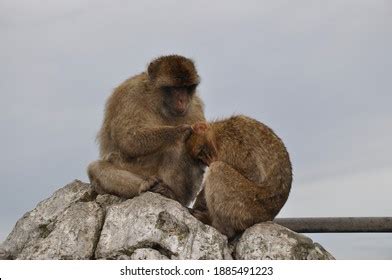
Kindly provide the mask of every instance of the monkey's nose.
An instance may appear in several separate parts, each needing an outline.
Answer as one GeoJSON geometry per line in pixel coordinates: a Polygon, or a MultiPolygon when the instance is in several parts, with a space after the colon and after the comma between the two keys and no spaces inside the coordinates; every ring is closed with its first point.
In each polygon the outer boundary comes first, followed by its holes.
{"type": "Polygon", "coordinates": [[[186,103],[182,101],[178,101],[177,104],[177,110],[180,112],[185,112],[186,108],[186,103]]]}

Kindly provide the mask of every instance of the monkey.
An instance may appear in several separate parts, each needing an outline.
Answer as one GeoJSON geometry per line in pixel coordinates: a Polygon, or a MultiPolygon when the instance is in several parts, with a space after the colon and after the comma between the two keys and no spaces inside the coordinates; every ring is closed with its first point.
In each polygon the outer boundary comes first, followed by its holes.
{"type": "Polygon", "coordinates": [[[185,206],[196,196],[202,180],[203,171],[185,150],[185,141],[192,131],[192,124],[205,121],[204,112],[204,104],[196,91],[200,79],[194,63],[191,59],[178,55],[160,56],[149,63],[145,71],[126,80],[116,88],[107,100],[105,110],[103,122],[97,137],[100,151],[100,159],[92,162],[87,166],[87,171],[91,184],[97,193],[107,193],[126,198],[132,198],[145,191],[155,192],[176,200],[185,206]]]}
{"type": "Polygon", "coordinates": [[[201,221],[214,227],[231,239],[249,227],[257,223],[273,220],[286,202],[291,188],[292,178],[292,169],[289,155],[282,141],[269,127],[258,121],[242,115],[238,115],[227,119],[208,123],[198,123],[194,125],[194,130],[186,142],[186,147],[189,154],[201,164],[208,167],[204,178],[203,187],[197,198],[191,213],[201,221]]]}

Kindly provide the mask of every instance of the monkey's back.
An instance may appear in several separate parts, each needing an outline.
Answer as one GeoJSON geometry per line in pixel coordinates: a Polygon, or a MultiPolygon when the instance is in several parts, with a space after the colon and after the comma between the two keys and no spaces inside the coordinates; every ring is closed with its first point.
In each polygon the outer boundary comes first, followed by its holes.
{"type": "Polygon", "coordinates": [[[97,136],[97,138],[100,148],[100,154],[102,158],[107,158],[108,155],[119,153],[119,149],[115,144],[113,137],[113,130],[125,128],[128,125],[127,120],[133,120],[138,114],[138,107],[143,106],[142,102],[138,102],[139,99],[137,95],[138,91],[141,91],[140,87],[144,85],[144,80],[146,80],[146,75],[143,73],[129,78],[117,87],[108,98],[106,102],[103,122],[100,130],[97,136]]]}
{"type": "Polygon", "coordinates": [[[212,138],[215,142],[217,153],[215,160],[210,163],[205,180],[204,194],[208,211],[208,217],[211,221],[211,225],[227,236],[232,237],[257,223],[273,220],[285,203],[290,191],[292,179],[292,172],[289,156],[281,139],[267,126],[253,119],[240,115],[211,123],[212,138]]]}
{"type": "Polygon", "coordinates": [[[286,201],[291,186],[292,178],[292,168],[288,153],[281,139],[266,125],[251,118],[241,115],[212,123],[214,127],[218,149],[218,159],[230,165],[248,179],[264,188],[268,189],[269,192],[279,194],[287,194],[285,199],[286,201]]]}

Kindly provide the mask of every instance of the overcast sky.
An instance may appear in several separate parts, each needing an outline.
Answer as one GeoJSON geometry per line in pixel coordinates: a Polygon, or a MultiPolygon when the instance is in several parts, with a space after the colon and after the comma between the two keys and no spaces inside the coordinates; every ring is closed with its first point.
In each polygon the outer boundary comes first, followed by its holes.
{"type": "MultiPolygon", "coordinates": [[[[143,71],[150,60],[158,55],[177,53],[194,58],[202,79],[200,93],[206,104],[206,114],[209,119],[240,113],[253,117],[269,125],[284,141],[291,156],[294,169],[294,181],[289,199],[281,213],[280,217],[325,216],[392,216],[392,13],[392,2],[375,0],[283,1],[104,1],[72,0],[62,1],[14,0],[0,0],[0,132],[1,159],[0,164],[1,191],[0,202],[0,241],[5,239],[18,218],[56,190],[76,178],[87,181],[86,166],[99,155],[94,139],[102,120],[104,102],[114,87],[130,76],[143,71]]],[[[320,243],[338,258],[376,258],[392,259],[392,234],[313,234],[312,238],[320,243]]]]}

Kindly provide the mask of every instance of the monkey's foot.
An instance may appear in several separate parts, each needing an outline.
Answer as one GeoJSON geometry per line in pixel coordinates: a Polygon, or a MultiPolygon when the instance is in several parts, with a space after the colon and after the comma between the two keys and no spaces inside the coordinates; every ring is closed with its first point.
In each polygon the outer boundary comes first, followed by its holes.
{"type": "Polygon", "coordinates": [[[154,177],[152,177],[146,180],[140,185],[139,190],[139,194],[150,190],[152,187],[160,183],[161,181],[161,179],[154,177]]]}
{"type": "Polygon", "coordinates": [[[97,183],[93,181],[90,184],[94,191],[99,195],[106,194],[106,193],[102,187],[97,183]]]}
{"type": "Polygon", "coordinates": [[[210,217],[208,211],[209,210],[200,210],[196,209],[188,208],[189,211],[191,215],[192,215],[197,219],[203,223],[206,224],[210,225],[211,224],[210,217]]]}
{"type": "Polygon", "coordinates": [[[160,194],[166,197],[171,199],[176,200],[176,196],[174,192],[172,191],[170,187],[161,180],[157,180],[159,181],[149,189],[149,191],[160,194]]]}

